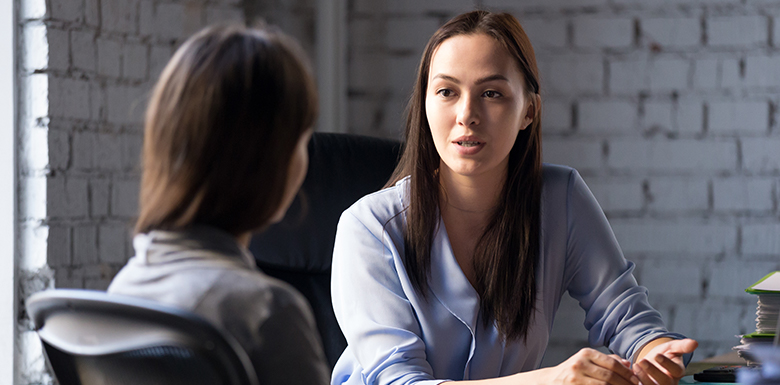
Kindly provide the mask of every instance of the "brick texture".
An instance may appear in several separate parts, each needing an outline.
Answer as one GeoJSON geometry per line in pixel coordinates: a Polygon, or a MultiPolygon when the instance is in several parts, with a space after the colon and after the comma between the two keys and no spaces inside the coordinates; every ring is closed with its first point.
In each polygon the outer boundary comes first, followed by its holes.
{"type": "MultiPolygon", "coordinates": [[[[778,177],[780,173],[780,132],[778,114],[780,79],[780,18],[773,2],[728,0],[716,1],[682,0],[679,6],[635,0],[550,0],[418,1],[354,0],[348,6],[348,80],[350,132],[400,139],[404,110],[422,49],[433,31],[453,15],[476,6],[510,11],[520,19],[533,44],[542,76],[544,160],[576,167],[588,181],[610,220],[627,258],[637,262],[637,278],[650,289],[650,299],[674,329],[700,341],[700,358],[727,351],[738,342],[732,335],[749,330],[756,300],[734,292],[780,265],[780,222],[778,177]]],[[[44,254],[51,273],[29,274],[31,287],[83,287],[103,289],[130,254],[129,226],[137,208],[138,165],[143,111],[148,92],[175,48],[190,34],[212,21],[262,19],[280,25],[298,39],[314,58],[316,2],[263,2],[253,10],[239,1],[131,0],[53,0],[32,2],[23,8],[20,30],[24,46],[20,53],[20,94],[19,208],[24,254],[32,266],[44,254]]],[[[544,363],[552,366],[580,348],[587,340],[575,300],[564,300],[544,363]]],[[[22,370],[31,383],[41,383],[42,364],[22,370]]]]}

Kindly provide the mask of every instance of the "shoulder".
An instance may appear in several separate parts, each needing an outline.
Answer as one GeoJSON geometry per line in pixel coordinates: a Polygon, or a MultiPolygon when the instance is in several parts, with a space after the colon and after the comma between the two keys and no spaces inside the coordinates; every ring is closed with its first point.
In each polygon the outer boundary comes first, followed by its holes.
{"type": "Polygon", "coordinates": [[[573,168],[568,166],[545,163],[543,163],[542,170],[542,192],[543,198],[554,197],[565,197],[573,182],[577,180],[581,180],[579,173],[573,168]]]}
{"type": "Polygon", "coordinates": [[[567,166],[548,163],[543,163],[542,168],[543,180],[543,184],[546,185],[568,184],[571,178],[575,175],[579,175],[575,168],[567,166]]]}
{"type": "Polygon", "coordinates": [[[341,221],[355,219],[367,226],[375,223],[384,226],[389,222],[395,219],[404,217],[400,215],[405,209],[408,191],[408,177],[399,181],[395,185],[367,195],[360,199],[343,212],[341,217],[341,221]]]}
{"type": "Polygon", "coordinates": [[[258,305],[267,310],[294,308],[307,308],[308,304],[303,296],[288,283],[269,276],[257,270],[243,269],[224,270],[220,276],[218,282],[215,282],[209,294],[222,302],[222,306],[236,306],[238,311],[246,311],[246,306],[258,305]]]}

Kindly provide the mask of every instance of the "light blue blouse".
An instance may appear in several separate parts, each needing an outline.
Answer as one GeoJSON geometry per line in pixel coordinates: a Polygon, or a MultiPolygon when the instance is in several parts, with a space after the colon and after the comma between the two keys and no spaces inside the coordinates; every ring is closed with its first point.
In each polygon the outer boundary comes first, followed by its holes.
{"type": "Polygon", "coordinates": [[[332,267],[332,297],[336,317],[349,344],[333,371],[331,384],[437,384],[445,380],[478,379],[498,377],[539,368],[547,345],[555,314],[563,294],[568,291],[586,312],[585,326],[589,331],[589,344],[594,347],[605,346],[622,357],[632,357],[645,343],[662,336],[684,338],[666,330],[659,313],[648,304],[646,288],[639,286],[632,274],[634,264],[625,260],[606,218],[592,194],[576,171],[568,167],[544,164],[543,171],[541,251],[537,271],[537,294],[536,309],[526,341],[504,342],[494,326],[485,328],[480,320],[478,295],[463,273],[454,257],[444,225],[441,221],[432,246],[431,273],[427,300],[416,292],[410,282],[403,263],[404,203],[407,199],[408,178],[400,181],[394,186],[364,197],[344,212],[338,225],[332,267]]]}

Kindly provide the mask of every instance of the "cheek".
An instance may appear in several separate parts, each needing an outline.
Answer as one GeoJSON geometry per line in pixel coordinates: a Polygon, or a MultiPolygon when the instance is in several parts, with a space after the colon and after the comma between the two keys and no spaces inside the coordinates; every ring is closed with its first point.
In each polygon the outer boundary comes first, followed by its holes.
{"type": "Polygon", "coordinates": [[[447,112],[440,104],[434,103],[426,103],[426,112],[427,118],[434,141],[437,143],[441,136],[446,136],[446,132],[448,131],[448,121],[447,112]]]}

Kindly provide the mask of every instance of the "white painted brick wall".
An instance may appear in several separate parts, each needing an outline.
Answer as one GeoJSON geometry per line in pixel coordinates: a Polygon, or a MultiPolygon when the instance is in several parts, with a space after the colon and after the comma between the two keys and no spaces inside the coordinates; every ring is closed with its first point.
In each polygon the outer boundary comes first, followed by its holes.
{"type": "Polygon", "coordinates": [[[89,90],[89,83],[78,79],[73,79],[49,77],[49,89],[50,95],[49,99],[50,107],[50,112],[53,117],[59,117],[79,119],[89,119],[90,115],[89,90]]]}
{"type": "Polygon", "coordinates": [[[670,132],[674,130],[674,104],[670,101],[647,101],[643,106],[643,110],[641,118],[641,126],[644,131],[655,131],[670,132]]]}
{"type": "Polygon", "coordinates": [[[659,253],[664,255],[668,258],[673,258],[682,254],[705,258],[709,255],[736,251],[737,239],[737,227],[733,226],[714,223],[677,223],[668,221],[648,220],[638,223],[634,221],[628,222],[622,219],[614,219],[612,224],[616,237],[625,253],[659,253]]]}
{"type": "Polygon", "coordinates": [[[598,201],[603,210],[608,214],[613,212],[638,211],[643,209],[645,200],[643,190],[643,185],[641,180],[633,180],[627,181],[617,180],[615,181],[598,179],[594,181],[586,180],[590,189],[598,201]]]}
{"type": "Polygon", "coordinates": [[[97,230],[95,226],[91,225],[82,225],[73,227],[73,262],[75,266],[92,265],[98,263],[99,257],[97,246],[97,230]]]}
{"type": "Polygon", "coordinates": [[[709,209],[709,192],[708,181],[704,179],[680,178],[659,177],[650,179],[649,186],[650,201],[648,205],[652,211],[677,213],[681,211],[703,211],[709,209]]]}
{"type": "Polygon", "coordinates": [[[745,85],[753,87],[776,87],[780,86],[780,56],[754,56],[752,55],[745,58],[745,85]]]}
{"type": "Polygon", "coordinates": [[[48,137],[49,159],[49,168],[56,170],[62,170],[67,168],[70,160],[70,137],[69,132],[57,130],[48,130],[48,137]]]}
{"type": "Polygon", "coordinates": [[[134,86],[118,85],[106,87],[107,115],[108,122],[120,125],[125,124],[137,124],[143,122],[144,105],[145,96],[150,90],[148,86],[134,86]]]}
{"type": "Polygon", "coordinates": [[[50,243],[57,244],[58,248],[48,248],[47,262],[52,268],[62,267],[70,267],[73,263],[71,257],[71,236],[72,228],[68,226],[51,226],[49,229],[49,236],[48,240],[50,243]]]}
{"type": "Polygon", "coordinates": [[[125,256],[126,242],[128,242],[128,228],[120,223],[118,224],[108,224],[99,226],[98,241],[99,253],[101,262],[115,264],[121,264],[125,262],[126,258],[125,256]]]}
{"type": "Polygon", "coordinates": [[[86,216],[88,209],[87,179],[72,177],[55,177],[49,179],[47,185],[47,212],[49,217],[77,218],[86,216]]]}
{"type": "Polygon", "coordinates": [[[109,214],[110,192],[110,181],[106,179],[92,179],[89,183],[90,205],[90,214],[93,218],[97,218],[105,216],[109,214]]]}
{"type": "MultiPolygon", "coordinates": [[[[742,252],[746,255],[753,257],[760,256],[772,256],[777,264],[777,254],[780,254],[780,239],[777,235],[780,230],[780,224],[774,223],[759,223],[755,224],[744,225],[742,229],[742,252]]],[[[760,275],[756,280],[762,277],[760,275]]]]}
{"type": "Polygon", "coordinates": [[[52,2],[51,7],[51,17],[58,20],[67,21],[72,21],[74,22],[83,20],[84,14],[84,0],[69,0],[67,1],[52,2]]]}
{"type": "Polygon", "coordinates": [[[746,297],[744,290],[769,272],[777,269],[778,262],[753,262],[747,263],[743,261],[723,261],[714,263],[709,268],[711,272],[709,282],[714,282],[718,284],[708,285],[707,292],[708,296],[719,296],[725,299],[744,300],[750,297],[746,297]]]}
{"type": "Polygon", "coordinates": [[[649,69],[649,87],[651,91],[668,91],[684,89],[688,86],[687,81],[690,70],[690,64],[688,60],[672,58],[663,58],[652,62],[649,69]]]}
{"type": "Polygon", "coordinates": [[[545,129],[545,132],[567,132],[571,130],[572,126],[572,104],[570,103],[551,100],[543,100],[542,109],[542,123],[545,129]]]}
{"type": "Polygon", "coordinates": [[[421,53],[430,37],[440,25],[437,18],[391,18],[387,23],[387,37],[385,44],[389,50],[408,50],[417,53],[421,53]]]}
{"type": "Polygon", "coordinates": [[[137,216],[138,198],[138,181],[134,180],[116,180],[112,182],[111,194],[110,215],[121,218],[131,218],[137,216]]]}
{"type": "Polygon", "coordinates": [[[629,18],[612,17],[610,18],[591,18],[583,16],[575,19],[573,23],[574,35],[574,45],[578,47],[589,48],[628,48],[633,44],[634,32],[634,21],[629,18]]]}
{"type": "Polygon", "coordinates": [[[603,167],[603,144],[601,141],[587,140],[570,140],[554,138],[550,138],[543,141],[543,158],[545,162],[576,166],[580,170],[595,170],[603,167]]]}
{"type": "Polygon", "coordinates": [[[152,33],[165,38],[176,38],[180,37],[184,29],[185,19],[185,6],[180,3],[157,3],[156,8],[154,11],[153,21],[151,21],[152,33]]]}
{"type": "Polygon", "coordinates": [[[694,89],[705,90],[711,90],[717,88],[719,84],[719,78],[718,74],[719,62],[717,58],[703,58],[695,60],[693,66],[694,66],[693,85],[694,89]]]}
{"type": "Polygon", "coordinates": [[[147,78],[148,58],[148,53],[149,49],[147,45],[141,44],[126,43],[123,48],[122,59],[122,63],[123,77],[129,80],[143,80],[147,78]]]}
{"type": "MultiPolygon", "coordinates": [[[[234,7],[214,6],[209,6],[206,10],[206,24],[212,24],[220,22],[237,22],[242,23],[244,20],[244,14],[242,10],[234,7]]],[[[190,19],[196,20],[195,15],[190,19]]]]}
{"type": "Polygon", "coordinates": [[[724,141],[703,141],[682,139],[673,141],[630,140],[620,139],[615,139],[610,142],[609,153],[607,164],[609,168],[634,171],[661,171],[674,173],[681,172],[705,172],[735,170],[737,163],[737,147],[734,142],[724,141]]]}
{"type": "MultiPolygon", "coordinates": [[[[573,93],[588,93],[597,94],[603,92],[604,64],[602,58],[598,55],[578,55],[574,56],[563,56],[550,60],[542,77],[546,82],[547,92],[553,94],[562,94],[569,95],[573,93]]],[[[419,57],[415,59],[419,63],[419,57]]]]}
{"type": "Polygon", "coordinates": [[[646,43],[653,43],[658,44],[664,48],[694,48],[700,44],[702,39],[701,28],[701,23],[698,18],[688,17],[680,18],[676,17],[672,18],[666,17],[664,18],[650,18],[641,20],[641,24],[642,36],[646,43]]]}
{"type": "Polygon", "coordinates": [[[765,133],[768,131],[770,119],[770,110],[768,101],[756,101],[730,100],[728,101],[720,101],[708,103],[709,117],[709,131],[715,134],[722,133],[732,133],[736,131],[747,133],[758,134],[765,133]]]}
{"type": "Polygon", "coordinates": [[[583,133],[604,132],[614,131],[629,132],[633,131],[637,121],[637,114],[638,108],[634,102],[623,100],[608,100],[604,101],[584,101],[579,104],[579,131],[583,133]]]}
{"type": "MultiPolygon", "coordinates": [[[[67,49],[62,50],[50,49],[48,57],[48,69],[56,71],[66,71],[69,65],[69,54],[67,49]]],[[[47,40],[51,46],[64,47],[68,47],[69,37],[69,33],[70,32],[52,28],[47,28],[47,40]]]]}
{"type": "Polygon", "coordinates": [[[134,33],[137,29],[136,22],[137,18],[138,0],[125,0],[121,1],[100,1],[101,19],[101,28],[110,31],[125,33],[134,33]]]}
{"type": "Polygon", "coordinates": [[[768,18],[761,15],[755,15],[753,16],[725,16],[708,18],[706,21],[708,37],[708,45],[713,46],[735,46],[746,47],[766,45],[769,37],[768,18]]]}
{"type": "Polygon", "coordinates": [[[700,100],[693,98],[688,98],[678,101],[676,115],[676,128],[679,133],[690,134],[699,134],[703,131],[704,113],[703,104],[700,100]]]}
{"type": "Polygon", "coordinates": [[[743,79],[740,68],[742,60],[741,58],[723,58],[721,65],[721,86],[724,88],[735,88],[741,86],[743,83],[743,79]]]}
{"type": "Polygon", "coordinates": [[[780,138],[775,137],[771,138],[746,138],[741,140],[743,159],[743,168],[751,172],[764,173],[775,173],[780,171],[780,156],[778,156],[778,148],[780,148],[780,138]]]}
{"type": "Polygon", "coordinates": [[[726,211],[761,211],[771,214],[774,204],[776,193],[776,183],[775,179],[763,178],[760,179],[747,177],[740,178],[714,179],[713,185],[714,209],[726,211]]]}
{"type": "Polygon", "coordinates": [[[556,18],[551,19],[525,18],[521,22],[524,30],[531,40],[534,48],[564,48],[568,42],[567,32],[569,24],[566,19],[556,18]]]}
{"type": "Polygon", "coordinates": [[[648,72],[646,69],[648,65],[647,59],[644,57],[625,59],[621,57],[616,60],[609,62],[609,91],[616,94],[624,94],[635,93],[645,88],[647,84],[648,72]]]}
{"type": "Polygon", "coordinates": [[[119,77],[121,70],[121,45],[116,41],[100,38],[97,41],[97,58],[98,74],[109,77],[119,77]]]}
{"type": "Polygon", "coordinates": [[[668,263],[660,262],[654,263],[644,266],[638,279],[641,285],[645,286],[652,295],[659,295],[678,296],[682,298],[699,298],[701,294],[701,273],[700,263],[684,262],[676,261],[674,269],[669,269],[668,263]]]}
{"type": "Polygon", "coordinates": [[[72,60],[72,64],[74,69],[92,72],[96,71],[96,48],[94,32],[92,31],[71,31],[70,38],[70,53],[72,60]]]}

